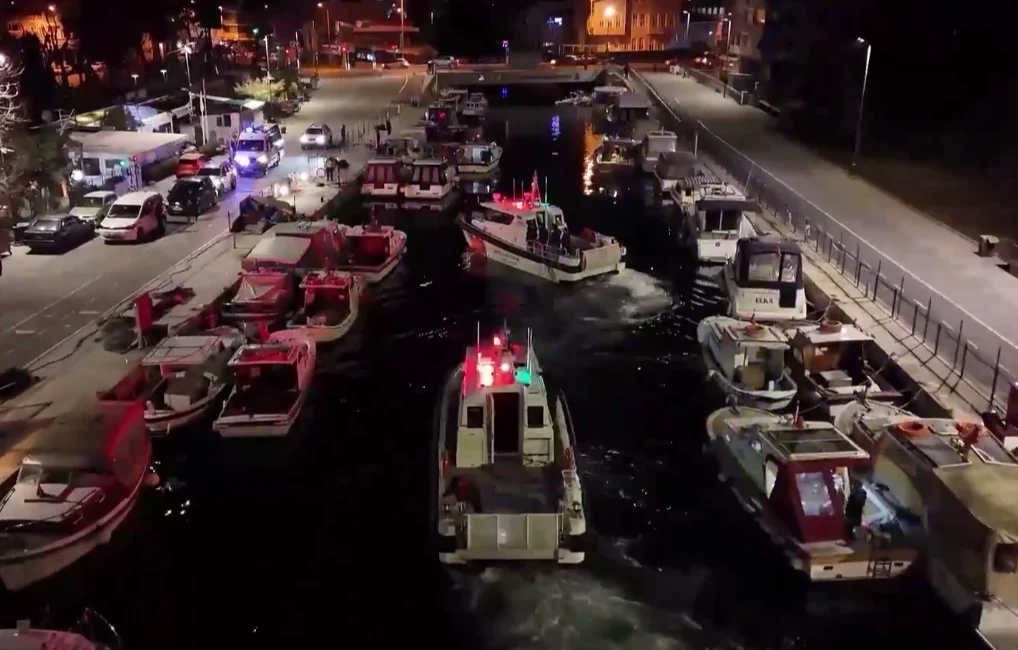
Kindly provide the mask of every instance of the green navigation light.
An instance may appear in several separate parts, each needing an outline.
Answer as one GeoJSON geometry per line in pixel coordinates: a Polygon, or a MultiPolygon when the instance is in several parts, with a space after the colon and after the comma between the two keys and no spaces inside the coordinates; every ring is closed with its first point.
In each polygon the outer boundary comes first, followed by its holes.
{"type": "Polygon", "coordinates": [[[517,368],[515,372],[515,377],[516,381],[524,385],[530,385],[532,378],[530,371],[527,368],[523,367],[521,368],[517,368]]]}

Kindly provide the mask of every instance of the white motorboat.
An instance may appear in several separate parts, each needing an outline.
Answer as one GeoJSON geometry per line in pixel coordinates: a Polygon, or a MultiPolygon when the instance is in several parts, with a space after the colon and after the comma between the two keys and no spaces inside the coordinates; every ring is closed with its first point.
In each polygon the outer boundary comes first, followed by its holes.
{"type": "Polygon", "coordinates": [[[707,418],[708,449],[716,459],[722,476],[742,505],[786,556],[792,568],[813,582],[842,581],[875,581],[893,579],[904,573],[917,558],[896,520],[894,509],[882,497],[882,492],[862,474],[870,456],[828,422],[807,422],[798,417],[782,416],[754,408],[728,407],[716,411],[707,418]]]}
{"type": "Polygon", "coordinates": [[[678,148],[678,137],[675,132],[663,129],[655,129],[645,135],[639,149],[639,155],[642,172],[649,173],[654,171],[661,155],[675,153],[678,148]]]}
{"type": "Polygon", "coordinates": [[[391,135],[383,138],[378,149],[379,153],[385,157],[398,159],[405,164],[409,164],[418,159],[424,157],[424,148],[423,144],[425,137],[423,132],[418,135],[405,133],[398,135],[391,135]]]}
{"type": "Polygon", "coordinates": [[[595,87],[591,96],[591,100],[593,104],[606,105],[612,104],[618,96],[629,93],[630,89],[624,86],[602,86],[595,87]]]}
{"type": "Polygon", "coordinates": [[[121,650],[122,644],[120,637],[113,626],[94,610],[86,609],[81,618],[73,627],[67,630],[61,630],[33,627],[31,620],[19,620],[14,628],[5,627],[0,628],[0,650],[121,650]]]}
{"type": "Polygon", "coordinates": [[[943,418],[920,418],[904,412],[888,413],[888,405],[879,405],[876,414],[860,408],[844,412],[840,418],[851,423],[853,440],[873,446],[873,483],[881,485],[899,501],[900,517],[916,521],[912,541],[918,547],[928,582],[953,612],[963,615],[992,648],[1013,648],[1018,632],[1018,502],[1012,496],[1018,493],[1018,464],[1002,443],[980,424],[943,418]]]}
{"type": "Polygon", "coordinates": [[[451,89],[443,89],[439,91],[439,101],[444,103],[447,102],[453,106],[459,111],[470,95],[469,91],[465,89],[455,88],[451,89]]]}
{"type": "Polygon", "coordinates": [[[146,402],[144,417],[146,427],[151,433],[165,435],[201,420],[209,415],[230,386],[227,365],[237,348],[246,341],[242,332],[231,327],[220,327],[200,335],[170,337],[160,342],[142,361],[142,365],[153,377],[155,384],[146,402]]]}
{"type": "Polygon", "coordinates": [[[578,237],[569,232],[561,209],[542,201],[535,173],[531,191],[518,198],[507,198],[495,193],[491,201],[480,203],[481,210],[459,216],[457,221],[472,252],[524,272],[556,282],[574,282],[604,274],[617,272],[625,268],[625,249],[615,238],[586,230],[578,237]]]}
{"type": "Polygon", "coordinates": [[[265,343],[244,345],[238,349],[229,364],[235,378],[235,385],[214,425],[215,430],[224,438],[258,438],[286,436],[297,421],[306,401],[313,377],[316,357],[316,344],[307,334],[294,330],[274,332],[265,343]]]}
{"type": "Polygon", "coordinates": [[[586,106],[590,106],[593,100],[592,95],[581,91],[573,91],[565,98],[556,101],[555,104],[560,105],[586,106]]]}
{"type": "Polygon", "coordinates": [[[705,175],[697,175],[688,180],[680,180],[673,185],[671,192],[684,217],[682,231],[687,240],[687,244],[694,252],[700,264],[725,264],[735,256],[740,238],[756,237],[756,231],[747,214],[760,212],[759,205],[749,200],[734,187],[705,175]],[[690,194],[685,193],[691,184],[694,188],[690,194]]]}
{"type": "Polygon", "coordinates": [[[361,184],[361,194],[369,196],[399,196],[402,185],[404,168],[403,161],[399,158],[393,157],[375,157],[368,161],[361,184]]]}
{"type": "Polygon", "coordinates": [[[501,147],[493,142],[475,141],[461,145],[457,150],[456,159],[456,170],[461,175],[485,175],[490,174],[497,170],[503,151],[501,147]]]}
{"type": "Polygon", "coordinates": [[[888,381],[869,366],[867,359],[869,348],[875,345],[874,339],[853,325],[831,320],[825,320],[819,323],[797,325],[787,330],[793,358],[793,375],[800,390],[800,405],[812,411],[820,407],[829,419],[833,419],[846,407],[861,397],[871,403],[894,403],[902,400],[903,396],[888,381]]]}
{"type": "Polygon", "coordinates": [[[375,223],[370,223],[351,227],[343,226],[342,234],[341,258],[336,268],[363,276],[366,283],[373,284],[380,282],[395,269],[407,248],[407,236],[405,232],[397,230],[392,227],[375,223]]]}
{"type": "Polygon", "coordinates": [[[441,199],[453,191],[457,179],[455,166],[446,159],[432,158],[423,158],[413,161],[411,168],[411,174],[410,178],[403,188],[403,194],[408,199],[441,199]]]}
{"type": "Polygon", "coordinates": [[[145,429],[141,403],[135,402],[128,405],[99,404],[87,411],[58,417],[47,428],[34,435],[31,449],[22,459],[15,483],[0,501],[0,580],[9,591],[18,591],[53,576],[108,542],[136,503],[143,485],[156,479],[148,470],[151,459],[151,441],[145,429]]]}
{"type": "Polygon", "coordinates": [[[661,194],[667,200],[672,200],[672,190],[681,179],[687,178],[696,166],[696,156],[690,152],[684,151],[680,152],[661,152],[652,171],[661,194]]]}
{"type": "Polygon", "coordinates": [[[465,117],[482,117],[486,116],[489,108],[489,102],[483,93],[471,93],[466,99],[460,112],[465,117]]]}
{"type": "Polygon", "coordinates": [[[569,565],[583,562],[587,523],[581,481],[576,465],[577,457],[575,435],[565,397],[549,386],[530,344],[511,344],[504,334],[467,349],[465,360],[448,380],[437,410],[432,503],[439,558],[443,563],[456,564],[489,560],[547,560],[569,565]]]}
{"type": "Polygon", "coordinates": [[[333,342],[345,336],[356,322],[358,316],[363,283],[361,276],[349,272],[325,270],[316,270],[306,275],[302,280],[300,287],[304,292],[304,305],[291,322],[289,327],[301,330],[318,344],[333,342]]]}
{"type": "Polygon", "coordinates": [[[609,121],[616,125],[624,125],[631,128],[642,122],[650,119],[650,101],[647,96],[636,92],[628,91],[614,97],[613,101],[607,106],[607,116],[609,121]]]}
{"type": "Polygon", "coordinates": [[[734,256],[724,267],[722,282],[729,301],[728,315],[736,318],[770,322],[804,320],[808,314],[800,246],[794,240],[771,236],[738,239],[734,256]]]}
{"type": "Polygon", "coordinates": [[[709,379],[715,382],[737,404],[772,411],[786,408],[796,395],[797,386],[785,364],[785,354],[790,347],[785,334],[777,328],[720,316],[704,318],[697,326],[697,335],[709,379]]]}
{"type": "Polygon", "coordinates": [[[601,145],[591,154],[592,171],[603,173],[631,173],[635,171],[636,165],[636,153],[639,142],[630,138],[604,136],[601,145]]]}

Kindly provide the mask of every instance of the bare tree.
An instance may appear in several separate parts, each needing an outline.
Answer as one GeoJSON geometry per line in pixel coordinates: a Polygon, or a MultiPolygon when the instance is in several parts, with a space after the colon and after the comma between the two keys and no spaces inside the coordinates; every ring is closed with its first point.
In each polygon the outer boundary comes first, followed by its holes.
{"type": "Polygon", "coordinates": [[[21,105],[19,99],[19,82],[21,70],[5,55],[0,54],[0,195],[9,194],[11,177],[9,164],[7,158],[15,152],[11,147],[11,134],[22,121],[21,105]]]}

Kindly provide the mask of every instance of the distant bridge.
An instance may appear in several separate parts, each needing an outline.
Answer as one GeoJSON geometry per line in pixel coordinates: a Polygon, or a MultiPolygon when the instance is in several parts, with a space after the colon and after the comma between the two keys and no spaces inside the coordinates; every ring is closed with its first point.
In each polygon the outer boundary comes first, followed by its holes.
{"type": "Polygon", "coordinates": [[[573,83],[578,84],[595,83],[603,72],[599,68],[593,67],[587,70],[579,68],[535,69],[519,69],[501,68],[471,71],[438,71],[437,76],[437,83],[442,87],[485,86],[485,85],[502,86],[516,84],[558,84],[573,83]]]}

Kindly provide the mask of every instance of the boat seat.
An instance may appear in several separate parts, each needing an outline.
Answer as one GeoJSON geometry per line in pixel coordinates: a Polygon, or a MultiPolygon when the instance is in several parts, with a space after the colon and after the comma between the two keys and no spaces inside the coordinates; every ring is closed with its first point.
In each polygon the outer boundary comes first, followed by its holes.
{"type": "Polygon", "coordinates": [[[743,385],[746,389],[755,391],[764,390],[767,385],[767,370],[765,364],[759,363],[752,363],[742,367],[739,371],[739,383],[743,385]]]}

